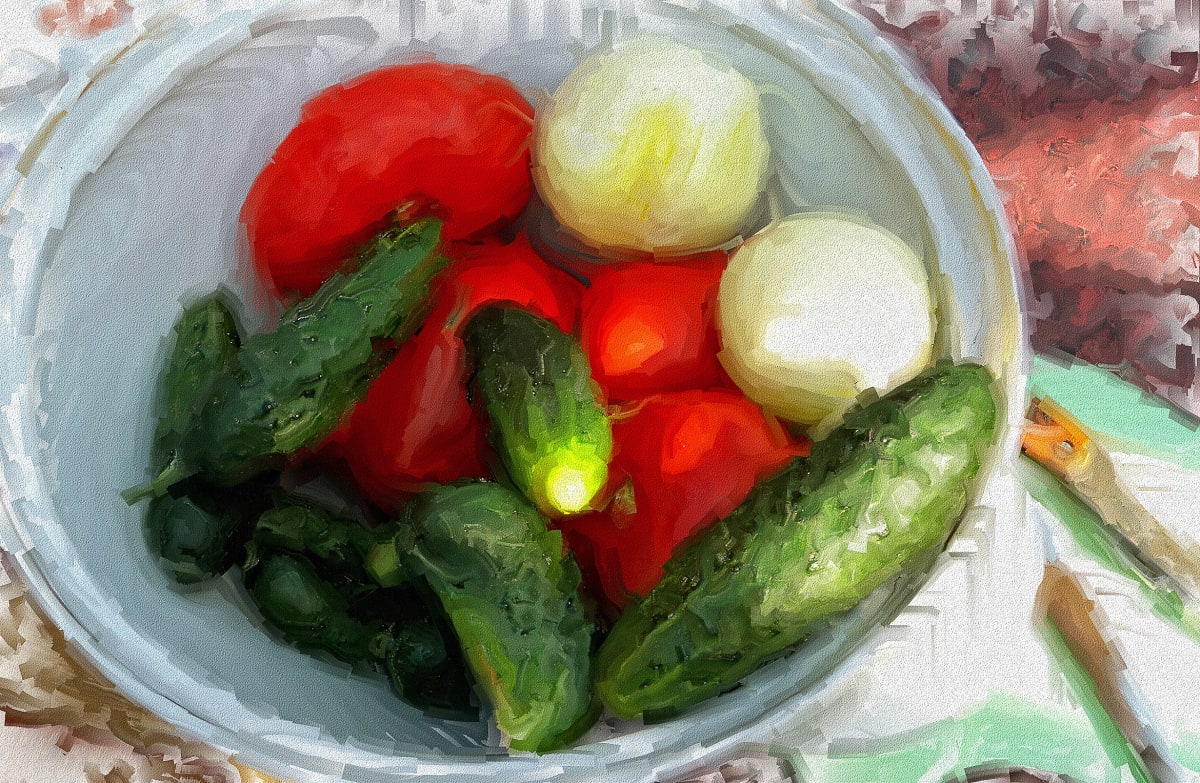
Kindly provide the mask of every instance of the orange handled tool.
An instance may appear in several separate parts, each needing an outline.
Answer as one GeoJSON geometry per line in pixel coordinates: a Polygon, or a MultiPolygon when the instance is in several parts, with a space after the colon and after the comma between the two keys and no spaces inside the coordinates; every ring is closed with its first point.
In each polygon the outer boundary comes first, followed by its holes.
{"type": "Polygon", "coordinates": [[[1029,409],[1022,444],[1022,451],[1054,474],[1082,500],[1094,510],[1106,524],[1120,533],[1135,549],[1140,558],[1155,570],[1166,574],[1191,599],[1200,599],[1200,551],[1183,546],[1133,495],[1119,477],[1107,452],[1090,437],[1071,414],[1051,400],[1034,398],[1029,409]]]}

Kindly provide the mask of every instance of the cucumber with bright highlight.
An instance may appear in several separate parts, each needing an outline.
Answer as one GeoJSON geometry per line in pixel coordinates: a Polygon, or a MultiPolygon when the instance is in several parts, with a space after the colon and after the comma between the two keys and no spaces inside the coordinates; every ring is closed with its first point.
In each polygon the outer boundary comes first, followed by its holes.
{"type": "Polygon", "coordinates": [[[546,320],[514,307],[492,307],[481,312],[468,324],[464,336],[475,370],[473,389],[481,396],[490,421],[489,439],[498,452],[513,483],[546,515],[556,517],[593,509],[599,492],[606,486],[613,443],[611,425],[598,396],[598,388],[592,381],[588,362],[577,341],[546,320]]]}

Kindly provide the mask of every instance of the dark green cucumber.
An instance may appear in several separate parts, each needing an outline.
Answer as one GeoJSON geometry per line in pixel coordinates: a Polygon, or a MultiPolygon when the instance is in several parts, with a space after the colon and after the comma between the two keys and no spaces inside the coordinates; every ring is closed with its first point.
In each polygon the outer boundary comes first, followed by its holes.
{"type": "Polygon", "coordinates": [[[480,709],[455,635],[435,598],[421,593],[409,584],[398,588],[376,589],[354,601],[350,608],[350,615],[365,622],[379,624],[387,628],[390,636],[389,646],[384,665],[393,689],[404,700],[434,717],[455,720],[478,720],[480,709]]]}
{"type": "Polygon", "coordinates": [[[185,308],[174,328],[175,342],[163,375],[158,408],[159,418],[155,432],[151,456],[152,471],[158,472],[167,466],[180,442],[186,436],[211,393],[215,381],[235,360],[241,344],[241,334],[233,314],[221,295],[217,294],[205,298],[185,308]]]}
{"type": "Polygon", "coordinates": [[[168,494],[153,499],[148,507],[146,519],[148,542],[152,551],[159,555],[164,568],[180,583],[187,584],[198,582],[221,574],[233,564],[227,553],[227,542],[237,526],[238,520],[234,515],[204,508],[186,496],[178,498],[168,494]]]}
{"type": "Polygon", "coordinates": [[[472,702],[473,690],[454,637],[436,601],[422,595],[410,585],[387,589],[373,581],[366,570],[365,555],[382,541],[395,541],[396,524],[370,530],[357,521],[334,513],[303,498],[272,493],[273,506],[260,515],[247,548],[244,570],[263,614],[285,639],[303,648],[323,650],[350,664],[382,665],[399,697],[435,717],[462,720],[477,719],[479,710],[472,702]],[[274,582],[263,583],[259,571],[273,576],[274,582]],[[285,573],[292,586],[286,589],[280,575],[285,573]]]}
{"type": "Polygon", "coordinates": [[[250,593],[265,619],[289,641],[304,649],[325,651],[339,659],[351,664],[362,662],[383,662],[388,652],[391,641],[387,628],[364,622],[350,615],[350,601],[341,591],[322,576],[315,565],[305,556],[289,553],[264,553],[260,562],[248,575],[250,593]]]}
{"type": "Polygon", "coordinates": [[[471,702],[472,687],[466,676],[460,651],[447,642],[445,634],[430,620],[408,622],[394,632],[385,663],[390,682],[398,695],[433,716],[451,719],[477,719],[479,711],[471,702]]]}
{"type": "Polygon", "coordinates": [[[942,365],[848,418],[846,426],[814,450],[813,461],[799,461],[757,489],[738,509],[668,561],[663,580],[649,595],[626,609],[597,652],[596,688],[606,706],[619,717],[660,719],[730,689],[764,663],[786,652],[831,618],[855,606],[870,593],[944,545],[962,511],[986,450],[996,438],[997,411],[989,374],[981,367],[942,365]]]}
{"type": "Polygon", "coordinates": [[[413,534],[405,552],[398,553],[408,571],[426,582],[441,604],[457,636],[468,667],[514,749],[547,752],[571,742],[590,726],[597,704],[592,695],[590,656],[594,627],[585,614],[579,595],[580,573],[572,558],[565,556],[561,533],[549,530],[540,514],[522,496],[496,483],[479,482],[431,489],[417,498],[407,511],[413,534]]]}
{"type": "Polygon", "coordinates": [[[392,531],[388,528],[377,530],[369,529],[355,520],[339,516],[316,505],[297,498],[278,501],[259,517],[251,539],[252,551],[248,552],[251,561],[258,551],[282,551],[305,555],[321,562],[324,568],[339,574],[366,577],[365,557],[378,542],[391,539],[392,531]]]}
{"type": "MultiPolygon", "coordinates": [[[[152,473],[159,474],[170,465],[181,442],[188,436],[210,395],[217,379],[234,364],[241,342],[240,331],[232,312],[218,293],[186,307],[174,326],[175,341],[162,374],[157,405],[158,417],[151,449],[150,469],[152,473]]],[[[130,504],[151,494],[161,496],[167,487],[164,482],[158,492],[147,486],[134,488],[122,494],[130,504]]],[[[160,515],[173,504],[165,502],[158,504],[160,515]]]]}
{"type": "MultiPolygon", "coordinates": [[[[240,328],[221,294],[213,294],[186,307],[174,327],[175,341],[161,380],[157,407],[159,415],[151,451],[151,471],[158,472],[166,467],[208,399],[217,378],[234,363],[241,344],[240,328]]],[[[195,480],[176,487],[176,492],[156,497],[146,511],[147,545],[159,556],[166,570],[180,583],[193,583],[224,573],[236,559],[235,534],[258,513],[253,492],[215,490],[195,480]]]]}
{"type": "Polygon", "coordinates": [[[268,485],[274,476],[262,476],[246,484],[228,488],[211,486],[194,479],[177,486],[169,493],[152,499],[146,513],[145,521],[148,547],[156,554],[167,572],[178,582],[188,584],[221,575],[238,562],[240,551],[258,517],[270,504],[268,485]]]}
{"type": "Polygon", "coordinates": [[[426,219],[406,227],[391,229],[377,236],[360,254],[360,267],[350,275],[335,275],[314,294],[283,313],[274,332],[255,335],[245,341],[231,366],[217,377],[204,404],[177,445],[168,464],[149,485],[126,496],[133,499],[150,494],[160,495],[176,482],[200,472],[216,483],[233,484],[281,461],[283,456],[313,445],[329,434],[365,391],[385,362],[373,349],[377,340],[405,336],[417,327],[424,312],[429,281],[447,262],[439,250],[440,222],[426,219]]]}
{"type": "Polygon", "coordinates": [[[606,483],[612,450],[611,426],[591,381],[589,365],[577,341],[544,319],[517,308],[493,307],[478,313],[467,326],[464,336],[475,370],[473,389],[482,399],[490,420],[489,438],[499,454],[513,483],[544,513],[553,517],[587,510],[606,483]]]}

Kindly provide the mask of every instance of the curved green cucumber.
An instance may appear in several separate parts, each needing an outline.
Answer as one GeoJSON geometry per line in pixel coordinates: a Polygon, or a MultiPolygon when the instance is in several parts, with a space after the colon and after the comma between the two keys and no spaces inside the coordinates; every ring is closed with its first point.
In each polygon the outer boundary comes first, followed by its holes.
{"type": "Polygon", "coordinates": [[[306,555],[322,563],[323,567],[340,575],[349,575],[366,580],[365,557],[375,545],[391,536],[390,529],[375,530],[369,529],[355,520],[336,515],[316,505],[297,498],[279,499],[258,518],[251,539],[254,551],[249,552],[248,564],[252,564],[257,550],[270,551],[282,551],[306,555]]]}
{"type": "Polygon", "coordinates": [[[258,477],[250,482],[234,487],[215,487],[193,479],[173,488],[171,492],[152,499],[146,511],[145,523],[148,548],[156,554],[167,572],[179,583],[190,584],[223,574],[238,561],[241,548],[258,517],[270,504],[268,484],[274,475],[258,477]]]}
{"type": "Polygon", "coordinates": [[[815,448],[812,461],[799,461],[760,487],[732,514],[668,561],[665,578],[648,596],[626,608],[599,650],[596,663],[597,691],[610,711],[625,718],[661,719],[729,689],[766,662],[785,653],[823,623],[849,609],[929,553],[943,547],[966,504],[969,488],[996,433],[997,412],[990,375],[982,367],[942,365],[848,418],[843,429],[815,448]]]}
{"type": "Polygon", "coordinates": [[[375,237],[360,254],[360,268],[348,275],[336,274],[314,294],[282,313],[275,331],[254,335],[244,342],[230,366],[215,379],[207,398],[176,447],[169,463],[150,484],[148,493],[160,494],[177,481],[200,472],[216,483],[234,484],[280,461],[286,455],[319,442],[335,428],[382,368],[385,360],[373,350],[375,342],[387,338],[404,338],[416,328],[424,312],[430,279],[447,264],[439,250],[440,222],[429,219],[404,227],[393,228],[375,237]]]}
{"type": "Polygon", "coordinates": [[[457,720],[478,720],[480,708],[472,702],[473,691],[459,650],[453,647],[454,639],[452,631],[442,628],[431,616],[411,619],[394,629],[385,665],[392,687],[401,698],[435,717],[457,720]]]}
{"type": "MultiPolygon", "coordinates": [[[[221,490],[195,480],[176,486],[173,494],[158,494],[147,509],[145,520],[149,548],[158,555],[167,571],[180,583],[189,584],[219,575],[233,565],[236,554],[235,539],[261,509],[256,487],[221,490]]],[[[218,377],[234,363],[241,344],[239,325],[220,292],[186,306],[174,327],[175,340],[161,379],[157,407],[159,415],[151,451],[151,469],[157,472],[166,467],[206,402],[218,377]]]]}
{"type": "Polygon", "coordinates": [[[612,428],[591,381],[590,367],[578,342],[548,321],[515,307],[491,307],[480,312],[469,323],[463,335],[476,369],[472,388],[482,399],[491,423],[489,436],[514,484],[546,515],[557,516],[588,510],[608,480],[608,464],[612,454],[612,428]]]}
{"type": "Polygon", "coordinates": [[[386,589],[373,581],[366,570],[366,555],[381,542],[395,540],[396,524],[369,530],[356,520],[335,514],[307,500],[273,493],[273,506],[260,515],[247,547],[244,573],[263,614],[287,640],[307,649],[322,649],[351,664],[362,662],[383,666],[396,693],[407,702],[436,717],[460,720],[477,720],[479,711],[472,703],[472,687],[454,637],[436,602],[419,593],[411,584],[386,589]]]}
{"type": "Polygon", "coordinates": [[[239,521],[235,515],[204,507],[187,496],[177,497],[168,494],[152,499],[147,511],[146,520],[148,542],[151,549],[160,556],[163,566],[176,581],[182,584],[195,583],[221,574],[234,563],[228,552],[227,544],[239,521]]]}
{"type": "Polygon", "coordinates": [[[418,497],[408,513],[413,531],[411,547],[400,554],[408,571],[424,580],[438,598],[457,637],[465,659],[498,724],[514,749],[547,752],[569,743],[590,726],[598,704],[592,694],[590,656],[594,627],[586,616],[579,596],[580,572],[571,557],[565,556],[561,533],[547,529],[544,519],[522,496],[498,484],[483,482],[435,488],[418,497]]]}

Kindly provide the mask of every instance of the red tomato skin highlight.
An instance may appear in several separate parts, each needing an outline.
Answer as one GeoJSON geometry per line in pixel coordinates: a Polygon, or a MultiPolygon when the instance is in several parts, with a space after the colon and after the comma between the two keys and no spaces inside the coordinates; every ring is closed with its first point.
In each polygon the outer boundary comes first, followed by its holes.
{"type": "Polygon", "coordinates": [[[432,62],[384,68],[323,91],[303,106],[297,126],[287,135],[253,185],[241,210],[255,262],[269,275],[277,290],[309,294],[352,256],[358,247],[384,226],[399,207],[412,217],[431,213],[445,220],[443,238],[453,240],[475,235],[515,219],[527,204],[532,188],[529,164],[533,109],[508,80],[460,65],[432,62]]]}
{"type": "Polygon", "coordinates": [[[792,439],[779,423],[738,392],[724,388],[670,393],[651,397],[633,406],[635,414],[614,420],[615,466],[633,489],[634,509],[623,503],[619,491],[605,510],[562,524],[564,535],[579,558],[590,560],[586,570],[594,574],[606,599],[619,609],[637,595],[645,595],[662,578],[662,567],[679,544],[737,508],[756,484],[781,470],[794,457],[807,455],[811,444],[805,439],[792,439]]]}
{"type": "Polygon", "coordinates": [[[593,274],[583,302],[581,339],[595,378],[613,400],[631,400],[658,393],[723,385],[726,377],[716,357],[720,347],[715,322],[716,295],[728,255],[718,251],[681,262],[633,262],[603,266],[593,274]]]}

